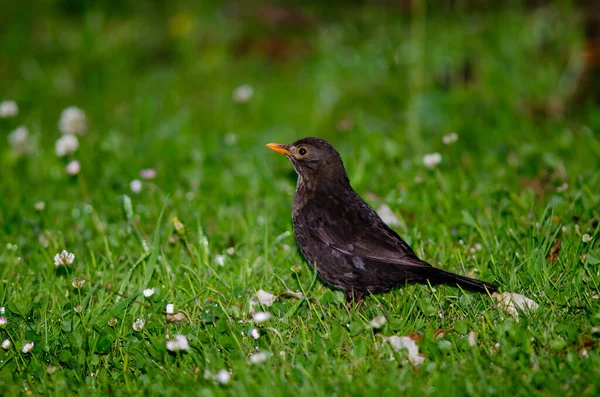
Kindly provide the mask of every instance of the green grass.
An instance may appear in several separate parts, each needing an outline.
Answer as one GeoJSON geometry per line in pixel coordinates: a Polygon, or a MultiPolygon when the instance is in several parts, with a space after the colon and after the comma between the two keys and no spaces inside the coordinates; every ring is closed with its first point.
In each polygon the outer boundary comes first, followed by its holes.
{"type": "Polygon", "coordinates": [[[15,99],[21,108],[18,117],[0,120],[1,142],[20,124],[30,129],[31,152],[18,158],[8,144],[0,145],[0,298],[8,323],[0,331],[0,340],[11,339],[12,348],[0,350],[0,387],[4,395],[114,394],[119,395],[397,395],[401,393],[437,395],[595,395],[600,389],[599,307],[600,273],[600,109],[592,104],[575,102],[573,97],[584,46],[579,11],[567,5],[532,10],[514,6],[498,10],[439,13],[431,9],[413,17],[394,10],[353,6],[345,9],[308,8],[309,25],[271,25],[252,18],[250,10],[170,2],[158,10],[139,2],[104,9],[76,3],[42,4],[33,11],[15,2],[0,15],[0,99],[15,99]],[[386,202],[405,225],[396,228],[422,257],[437,266],[497,283],[502,290],[524,294],[541,307],[517,321],[496,308],[496,300],[445,286],[412,285],[367,299],[359,312],[347,309],[342,295],[317,281],[297,250],[292,233],[290,207],[296,178],[287,160],[263,147],[270,141],[286,143],[311,134],[330,140],[343,156],[353,185],[375,208],[386,202]],[[54,153],[59,113],[72,104],[86,111],[89,127],[73,157],[61,160],[54,153]],[[259,288],[279,295],[287,290],[306,292],[306,301],[282,296],[268,310],[273,316],[254,341],[248,301],[259,288]],[[419,368],[406,363],[403,352],[393,353],[383,336],[422,334],[418,346],[427,359],[419,368]],[[166,337],[186,334],[192,349],[175,355],[166,351],[166,337]],[[128,184],[145,168],[156,168],[158,175],[134,195],[128,184]],[[232,90],[249,83],[255,94],[247,104],[232,101],[232,90]],[[52,256],[65,249],[76,254],[73,265],[55,268],[52,256]],[[444,161],[432,171],[422,165],[422,155],[439,151],[444,161]],[[180,323],[166,322],[165,307],[169,302],[186,315],[180,323]],[[226,386],[204,375],[225,369],[233,373],[226,386]],[[82,162],[79,176],[69,177],[64,168],[70,159],[82,162]],[[265,364],[251,365],[248,357],[259,350],[270,354],[265,364]],[[383,314],[389,322],[380,330],[369,329],[369,320],[383,314]],[[556,262],[545,258],[557,239],[562,243],[556,262]],[[454,145],[443,145],[442,136],[454,131],[460,138],[454,145]],[[146,321],[141,333],[131,329],[136,318],[146,321]],[[87,281],[81,290],[70,286],[76,277],[87,281]],[[174,216],[186,226],[180,234],[174,228],[174,216]],[[150,299],[140,293],[149,286],[157,291],[150,299]],[[34,350],[24,355],[22,345],[34,341],[34,350]],[[466,334],[476,333],[476,346],[469,346],[466,334]],[[437,340],[436,330],[454,330],[437,340]],[[269,52],[268,48],[286,48],[285,54],[269,52]],[[43,212],[34,208],[39,201],[46,203],[43,212]]]}

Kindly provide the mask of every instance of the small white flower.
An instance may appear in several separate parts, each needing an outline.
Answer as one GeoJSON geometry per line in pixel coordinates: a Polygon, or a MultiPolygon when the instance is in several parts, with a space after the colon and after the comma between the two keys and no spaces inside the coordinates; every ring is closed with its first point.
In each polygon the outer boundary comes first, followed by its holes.
{"type": "Polygon", "coordinates": [[[260,333],[258,329],[254,328],[251,331],[251,336],[256,340],[260,338],[260,333]]]}
{"type": "Polygon", "coordinates": [[[143,295],[146,297],[150,297],[155,294],[155,289],[153,288],[149,288],[151,289],[144,289],[143,291],[143,295]]]}
{"type": "Polygon", "coordinates": [[[6,350],[10,347],[12,343],[11,342],[9,339],[5,339],[2,343],[2,348],[6,350]]]}
{"type": "Polygon", "coordinates": [[[563,192],[567,191],[569,186],[566,182],[556,188],[557,192],[563,192]]]}
{"type": "Polygon", "coordinates": [[[6,318],[4,317],[0,317],[0,327],[5,327],[8,322],[6,318]]]}
{"type": "Polygon", "coordinates": [[[480,243],[476,243],[474,247],[476,249],[474,250],[480,251],[482,249],[482,245],[480,243]]]}
{"type": "Polygon", "coordinates": [[[80,313],[84,310],[83,309],[82,305],[78,305],[74,307],[74,311],[78,313],[80,313]]]}
{"type": "Polygon", "coordinates": [[[230,145],[234,145],[237,141],[237,135],[233,133],[230,133],[225,135],[225,139],[224,139],[226,144],[232,146],[230,145]]]}
{"type": "Polygon", "coordinates": [[[229,247],[228,249],[227,247],[226,253],[231,256],[234,255],[235,251],[235,248],[233,247],[229,247]]]}
{"type": "Polygon", "coordinates": [[[169,314],[173,314],[174,312],[174,304],[167,304],[166,307],[166,313],[169,314]]]}
{"type": "Polygon", "coordinates": [[[130,182],[130,189],[131,189],[133,193],[137,194],[141,192],[142,188],[142,183],[140,180],[136,179],[130,182]]]}
{"type": "Polygon", "coordinates": [[[85,280],[77,278],[74,278],[72,281],[72,286],[77,289],[82,288],[85,283],[85,280]]]}
{"type": "Polygon", "coordinates": [[[15,153],[19,155],[27,153],[29,149],[29,130],[24,126],[20,126],[17,128],[8,135],[9,142],[13,149],[15,153]]]}
{"type": "Polygon", "coordinates": [[[401,337],[394,335],[386,339],[392,344],[393,350],[399,351],[405,348],[408,352],[408,358],[410,362],[414,365],[419,365],[423,363],[425,359],[425,357],[419,354],[419,350],[414,340],[410,338],[405,336],[401,337]]]}
{"type": "Polygon", "coordinates": [[[0,307],[0,314],[5,314],[6,310],[5,307],[0,307]]]}
{"type": "Polygon", "coordinates": [[[387,322],[387,321],[386,317],[382,316],[375,316],[370,322],[372,328],[377,329],[382,328],[387,322]]]}
{"type": "Polygon", "coordinates": [[[190,347],[187,339],[185,335],[177,334],[172,340],[168,340],[166,343],[167,350],[175,352],[178,351],[186,351],[190,349],[190,347]]]}
{"type": "Polygon", "coordinates": [[[254,314],[253,317],[254,322],[258,324],[266,322],[270,320],[271,318],[271,314],[267,312],[258,312],[254,314]]]}
{"type": "Polygon", "coordinates": [[[390,226],[402,226],[402,224],[398,217],[396,215],[388,205],[384,203],[385,204],[381,204],[377,211],[377,213],[384,222],[390,226]]]}
{"type": "Polygon", "coordinates": [[[220,370],[216,375],[215,378],[219,383],[224,384],[228,384],[231,378],[231,374],[229,371],[222,369],[224,370],[220,370]]]}
{"type": "Polygon", "coordinates": [[[62,252],[55,255],[54,258],[54,262],[56,266],[67,265],[69,265],[73,263],[75,256],[73,253],[70,253],[65,250],[62,251],[62,252]]]}
{"type": "Polygon", "coordinates": [[[223,255],[216,255],[215,257],[215,261],[217,265],[222,266],[224,265],[225,261],[225,256],[223,255]]]}
{"type": "Polygon", "coordinates": [[[154,169],[144,169],[140,171],[140,177],[145,180],[148,180],[153,179],[156,177],[157,173],[154,169]]]}
{"type": "Polygon", "coordinates": [[[456,142],[458,139],[458,135],[454,132],[451,133],[443,136],[442,140],[444,144],[449,145],[456,142]]]}
{"type": "Polygon", "coordinates": [[[18,113],[18,106],[16,102],[12,100],[5,100],[1,102],[0,103],[0,118],[7,118],[16,116],[18,113]]]}
{"type": "Polygon", "coordinates": [[[41,201],[37,202],[36,202],[34,206],[35,210],[40,212],[44,210],[45,208],[45,202],[41,201]]]}
{"type": "Polygon", "coordinates": [[[29,342],[31,343],[27,343],[23,346],[22,351],[24,353],[29,353],[33,350],[34,344],[34,342],[29,342]]]}
{"type": "Polygon", "coordinates": [[[74,134],[83,135],[87,128],[87,122],[85,113],[80,109],[74,106],[70,106],[63,110],[60,117],[58,124],[60,131],[64,134],[72,135],[74,134]]]}
{"type": "Polygon", "coordinates": [[[253,96],[253,88],[249,85],[247,83],[236,88],[233,92],[233,99],[234,101],[239,103],[243,103],[247,102],[251,100],[253,96]]]}
{"type": "Polygon", "coordinates": [[[80,162],[76,160],[73,160],[67,165],[66,170],[67,174],[74,176],[75,175],[79,174],[81,167],[80,162]]]}
{"type": "Polygon", "coordinates": [[[78,138],[73,135],[64,135],[58,139],[55,144],[55,151],[57,156],[63,157],[72,153],[78,150],[79,145],[78,138]]]}
{"type": "Polygon", "coordinates": [[[441,162],[442,158],[440,154],[438,153],[433,153],[431,154],[427,154],[423,156],[423,162],[424,166],[431,169],[435,167],[441,162]]]}
{"type": "Polygon", "coordinates": [[[250,356],[249,359],[252,364],[260,364],[265,362],[268,358],[268,354],[265,352],[259,352],[250,356]]]}
{"type": "Polygon", "coordinates": [[[586,233],[582,237],[582,242],[587,243],[590,241],[591,241],[591,239],[590,235],[586,233]]]}
{"type": "Polygon", "coordinates": [[[138,319],[133,323],[132,327],[134,331],[141,332],[143,329],[145,325],[145,323],[142,319],[138,319]]]}
{"type": "Polygon", "coordinates": [[[269,307],[273,305],[274,301],[276,300],[276,296],[272,294],[261,289],[260,289],[256,292],[256,296],[260,304],[264,305],[269,307]]]}

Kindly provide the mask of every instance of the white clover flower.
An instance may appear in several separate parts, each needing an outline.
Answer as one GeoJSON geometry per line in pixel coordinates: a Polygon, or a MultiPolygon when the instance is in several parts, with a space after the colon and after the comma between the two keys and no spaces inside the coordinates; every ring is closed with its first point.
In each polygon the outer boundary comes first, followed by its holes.
{"type": "Polygon", "coordinates": [[[423,163],[426,167],[431,169],[435,167],[441,162],[442,158],[440,154],[438,153],[433,153],[431,154],[427,154],[423,156],[423,163]]]}
{"type": "Polygon", "coordinates": [[[224,266],[225,262],[225,256],[223,255],[216,255],[215,257],[215,261],[217,265],[222,266],[224,266]]]}
{"type": "Polygon", "coordinates": [[[166,343],[167,350],[174,352],[181,351],[188,351],[190,348],[188,341],[188,340],[185,335],[177,334],[172,340],[168,340],[166,343]]]}
{"type": "Polygon", "coordinates": [[[229,247],[228,249],[227,247],[226,253],[231,256],[234,255],[235,251],[235,248],[233,247],[229,247]]]}
{"type": "Polygon", "coordinates": [[[587,243],[590,241],[591,241],[591,239],[590,235],[586,233],[582,237],[582,242],[587,243]]]}
{"type": "Polygon", "coordinates": [[[78,313],[79,313],[83,312],[83,308],[82,305],[78,305],[74,307],[74,311],[78,313]]]}
{"type": "Polygon", "coordinates": [[[2,327],[6,326],[8,322],[7,320],[8,319],[4,317],[0,317],[0,327],[2,327]]]}
{"type": "Polygon", "coordinates": [[[1,102],[0,103],[0,118],[7,118],[16,116],[18,113],[18,106],[16,102],[12,100],[5,100],[1,102]]]}
{"type": "Polygon", "coordinates": [[[111,317],[107,322],[110,327],[115,327],[118,322],[118,319],[114,317],[111,317]]]}
{"type": "Polygon", "coordinates": [[[260,338],[260,333],[258,329],[254,328],[251,331],[251,336],[256,340],[260,338]]]}
{"type": "Polygon", "coordinates": [[[231,378],[231,373],[228,371],[224,369],[222,370],[221,370],[216,374],[215,378],[219,383],[224,384],[228,384],[231,378]]]}
{"type": "Polygon", "coordinates": [[[442,140],[444,144],[449,145],[456,142],[458,139],[458,135],[454,132],[451,133],[443,136],[442,140]]]}
{"type": "Polygon", "coordinates": [[[234,133],[230,133],[226,134],[224,139],[226,144],[232,146],[230,145],[234,145],[237,141],[237,135],[234,133]]]}
{"type": "Polygon", "coordinates": [[[66,169],[67,174],[74,176],[80,173],[81,167],[80,162],[76,160],[72,160],[67,166],[66,169]]]}
{"type": "Polygon", "coordinates": [[[233,92],[233,99],[235,102],[242,103],[248,102],[252,99],[253,95],[253,90],[252,86],[248,85],[247,83],[236,88],[233,92]]]}
{"type": "Polygon", "coordinates": [[[132,327],[134,331],[140,332],[143,330],[145,323],[142,319],[138,319],[133,323],[132,327]]]}
{"type": "Polygon", "coordinates": [[[77,278],[74,278],[72,281],[72,286],[77,289],[78,289],[82,288],[85,283],[85,280],[77,278]]]}
{"type": "Polygon", "coordinates": [[[24,344],[23,349],[22,347],[22,352],[25,353],[29,353],[33,350],[34,346],[34,342],[32,342],[24,344]]]}
{"type": "Polygon", "coordinates": [[[406,336],[399,337],[399,336],[394,335],[386,339],[390,342],[394,350],[399,351],[403,349],[406,349],[408,353],[408,358],[410,362],[414,365],[419,365],[423,363],[426,358],[419,353],[419,349],[414,340],[406,336]]]}
{"type": "Polygon", "coordinates": [[[21,155],[27,153],[29,150],[29,130],[24,126],[20,126],[17,128],[8,135],[8,139],[10,144],[17,155],[21,155]]]}
{"type": "Polygon", "coordinates": [[[250,363],[255,364],[255,365],[258,364],[264,363],[268,358],[268,354],[265,352],[259,352],[254,354],[249,357],[250,363]]]}
{"type": "Polygon", "coordinates": [[[174,312],[174,304],[167,304],[166,307],[166,313],[169,314],[173,314],[174,312]]]}
{"type": "Polygon", "coordinates": [[[270,320],[271,318],[271,314],[267,312],[258,312],[254,314],[253,317],[254,322],[258,324],[266,322],[270,320]]]}
{"type": "Polygon", "coordinates": [[[6,310],[5,307],[0,307],[0,314],[5,314],[6,310]]]}
{"type": "Polygon", "coordinates": [[[9,339],[5,339],[2,343],[2,345],[1,345],[3,349],[7,350],[12,344],[10,340],[9,339]]]}
{"type": "Polygon", "coordinates": [[[402,223],[393,211],[388,205],[384,203],[385,204],[381,204],[379,208],[377,209],[377,213],[384,222],[390,226],[398,226],[396,227],[402,226],[402,223]]]}
{"type": "Polygon", "coordinates": [[[146,297],[150,297],[155,294],[155,289],[153,288],[149,288],[151,289],[144,289],[143,291],[143,295],[146,297]]]}
{"type": "Polygon", "coordinates": [[[56,266],[67,265],[69,265],[73,263],[75,256],[73,253],[70,253],[65,250],[62,251],[62,252],[55,255],[54,258],[54,262],[56,266]]]}
{"type": "Polygon", "coordinates": [[[55,152],[58,157],[63,157],[70,154],[74,153],[79,148],[79,143],[77,137],[73,135],[64,135],[58,139],[55,144],[55,152]]]}
{"type": "Polygon", "coordinates": [[[35,210],[40,212],[44,210],[45,208],[45,202],[41,201],[37,202],[36,202],[34,206],[35,210]]]}
{"type": "Polygon", "coordinates": [[[142,188],[142,183],[140,180],[136,179],[130,182],[130,189],[131,189],[133,193],[137,194],[141,192],[142,188]]]}
{"type": "Polygon", "coordinates": [[[372,328],[377,329],[381,328],[387,323],[387,319],[383,316],[375,316],[370,322],[372,328]]]}
{"type": "Polygon", "coordinates": [[[144,169],[140,171],[140,177],[145,180],[155,179],[153,178],[155,178],[157,174],[156,170],[152,169],[144,169]]]}
{"type": "Polygon", "coordinates": [[[74,106],[70,106],[63,110],[60,117],[58,124],[59,129],[63,134],[72,135],[76,134],[79,135],[83,135],[87,128],[87,122],[85,113],[80,109],[74,106]]]}

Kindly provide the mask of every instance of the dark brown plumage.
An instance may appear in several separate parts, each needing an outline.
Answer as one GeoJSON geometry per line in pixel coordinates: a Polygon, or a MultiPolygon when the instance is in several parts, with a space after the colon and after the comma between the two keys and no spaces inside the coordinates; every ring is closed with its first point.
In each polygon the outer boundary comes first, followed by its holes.
{"type": "Polygon", "coordinates": [[[360,302],[366,293],[384,292],[409,282],[429,282],[433,284],[454,284],[468,290],[493,293],[498,289],[495,285],[438,269],[419,259],[410,247],[400,236],[384,223],[379,216],[352,188],[340,155],[328,142],[318,138],[308,137],[288,145],[268,144],[269,148],[287,156],[298,174],[298,180],[292,206],[294,232],[299,247],[306,260],[317,269],[317,273],[324,282],[345,292],[348,301],[356,300],[360,302]]]}

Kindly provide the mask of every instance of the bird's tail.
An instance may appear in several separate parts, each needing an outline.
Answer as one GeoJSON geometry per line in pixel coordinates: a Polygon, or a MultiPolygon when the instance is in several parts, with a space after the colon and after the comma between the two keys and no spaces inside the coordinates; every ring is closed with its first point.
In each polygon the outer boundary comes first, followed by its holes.
{"type": "Polygon", "coordinates": [[[421,269],[424,271],[422,277],[423,277],[432,284],[455,284],[464,289],[484,293],[492,293],[497,291],[498,287],[493,284],[453,273],[431,267],[425,267],[421,269]]]}

